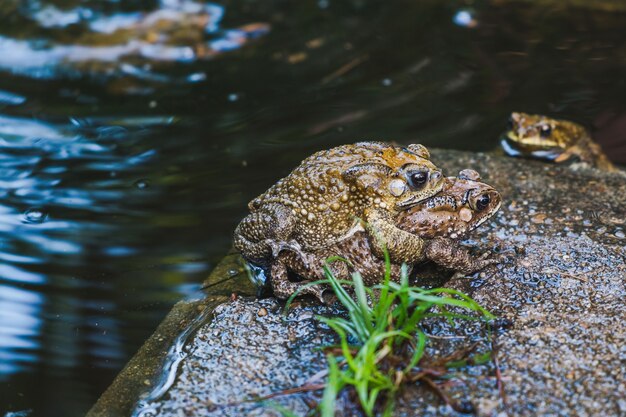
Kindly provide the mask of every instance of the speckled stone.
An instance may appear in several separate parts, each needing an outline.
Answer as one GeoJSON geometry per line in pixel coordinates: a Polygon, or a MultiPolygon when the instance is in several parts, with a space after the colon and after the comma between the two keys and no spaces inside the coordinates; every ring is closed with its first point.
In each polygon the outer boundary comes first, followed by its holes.
{"type": "MultiPolygon", "coordinates": [[[[143,408],[154,410],[141,415],[148,416],[196,415],[207,416],[281,416],[276,407],[269,403],[244,402],[252,398],[265,396],[277,391],[302,385],[314,374],[327,368],[324,354],[310,347],[335,343],[333,333],[315,318],[315,314],[332,314],[333,310],[323,307],[312,307],[296,308],[285,316],[282,307],[275,299],[255,300],[239,299],[233,302],[221,305],[215,309],[213,319],[198,330],[196,337],[189,343],[187,349],[189,354],[181,366],[174,386],[159,401],[143,404],[143,408]],[[259,310],[265,310],[265,315],[258,315],[259,310]]],[[[302,395],[276,397],[271,401],[304,416],[309,409],[302,395]]]]}

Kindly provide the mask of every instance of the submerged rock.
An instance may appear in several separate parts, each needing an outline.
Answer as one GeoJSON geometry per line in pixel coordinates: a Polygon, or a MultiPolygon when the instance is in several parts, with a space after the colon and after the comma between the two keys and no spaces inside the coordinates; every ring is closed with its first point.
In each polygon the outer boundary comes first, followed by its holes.
{"type": "MultiPolygon", "coordinates": [[[[458,371],[464,381],[449,388],[452,397],[471,401],[479,416],[513,415],[518,416],[619,415],[624,413],[626,338],[624,300],[626,296],[626,181],[623,176],[592,171],[573,171],[568,168],[534,161],[514,160],[490,155],[450,151],[434,151],[431,158],[448,173],[465,168],[474,168],[503,195],[503,208],[465,243],[480,252],[496,250],[507,255],[510,261],[471,277],[455,276],[445,284],[468,293],[497,316],[512,321],[512,327],[497,338],[499,360],[505,397],[498,391],[493,364],[466,366],[458,371]]],[[[281,314],[282,308],[274,299],[259,300],[239,298],[216,307],[211,321],[203,325],[189,340],[176,378],[165,394],[142,404],[126,402],[125,407],[115,406],[116,391],[138,392],[143,380],[122,375],[88,415],[93,416],[115,415],[107,410],[139,415],[236,416],[280,416],[280,405],[302,416],[319,398],[319,393],[301,393],[276,397],[262,403],[241,401],[299,386],[327,367],[319,346],[334,343],[332,333],[315,319],[313,315],[334,313],[329,307],[307,306],[292,309],[285,320],[281,314]]],[[[428,416],[459,415],[430,392],[418,387],[408,387],[399,400],[396,416],[428,416]]],[[[451,329],[460,337],[453,343],[467,346],[474,340],[486,341],[475,325],[464,329],[451,329]]],[[[432,354],[446,350],[447,338],[434,339],[432,354]]],[[[136,362],[150,354],[145,348],[132,360],[136,362]]],[[[160,363],[159,357],[149,356],[152,363],[160,363]]],[[[341,415],[351,415],[351,411],[343,410],[341,415]]]]}

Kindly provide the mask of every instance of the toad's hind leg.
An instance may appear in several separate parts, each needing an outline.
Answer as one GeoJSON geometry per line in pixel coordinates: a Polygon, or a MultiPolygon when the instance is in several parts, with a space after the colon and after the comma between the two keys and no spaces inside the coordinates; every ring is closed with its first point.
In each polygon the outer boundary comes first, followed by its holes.
{"type": "Polygon", "coordinates": [[[490,265],[497,264],[503,260],[501,257],[483,258],[472,257],[470,253],[464,248],[459,246],[452,241],[442,238],[437,238],[430,241],[425,248],[425,254],[426,258],[438,264],[465,274],[470,274],[483,269],[490,265]]]}
{"type": "Polygon", "coordinates": [[[296,292],[300,295],[312,295],[314,296],[323,303],[325,303],[323,293],[325,289],[322,285],[306,286],[309,281],[295,282],[290,281],[288,275],[288,268],[282,261],[275,261],[271,267],[271,284],[274,295],[280,299],[287,299],[296,292]]]}
{"type": "Polygon", "coordinates": [[[263,210],[249,214],[238,225],[234,233],[234,246],[245,258],[257,262],[266,262],[277,257],[280,252],[288,249],[302,257],[302,252],[299,244],[292,237],[296,228],[297,220],[290,209],[282,205],[276,204],[267,207],[263,210]]]}

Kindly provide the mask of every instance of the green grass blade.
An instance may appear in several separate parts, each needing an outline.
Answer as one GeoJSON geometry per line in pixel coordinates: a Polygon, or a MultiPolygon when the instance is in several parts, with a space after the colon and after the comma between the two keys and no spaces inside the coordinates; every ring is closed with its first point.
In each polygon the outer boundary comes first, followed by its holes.
{"type": "Polygon", "coordinates": [[[342,372],[340,370],[335,358],[331,355],[327,355],[327,359],[329,367],[328,381],[325,388],[320,406],[321,417],[335,417],[336,400],[340,391],[344,386],[344,384],[341,376],[342,372]]]}
{"type": "MultiPolygon", "coordinates": [[[[325,280],[316,282],[329,285],[347,312],[348,318],[338,317],[318,317],[339,335],[339,345],[345,365],[340,367],[335,355],[327,355],[329,366],[329,378],[320,407],[321,417],[334,417],[337,397],[342,388],[351,387],[356,393],[362,408],[367,416],[373,417],[377,409],[384,416],[391,416],[395,402],[394,397],[399,389],[398,382],[406,379],[395,376],[398,371],[406,375],[415,370],[424,354],[429,339],[419,325],[425,318],[434,317],[450,320],[454,319],[471,320],[491,320],[494,316],[468,296],[456,290],[445,288],[426,289],[409,286],[408,267],[403,264],[398,281],[392,281],[390,256],[385,250],[385,274],[382,284],[371,287],[365,285],[362,276],[358,273],[353,274],[351,281],[337,279],[333,274],[329,263],[336,261],[348,262],[340,257],[329,258],[324,266],[325,280]],[[390,356],[407,355],[406,350],[394,352],[399,348],[407,349],[407,343],[411,343],[405,367],[399,371],[389,360],[390,356]],[[344,287],[352,287],[355,292],[353,297],[344,287]]],[[[468,362],[458,361],[453,364],[459,366],[468,362]]]]}

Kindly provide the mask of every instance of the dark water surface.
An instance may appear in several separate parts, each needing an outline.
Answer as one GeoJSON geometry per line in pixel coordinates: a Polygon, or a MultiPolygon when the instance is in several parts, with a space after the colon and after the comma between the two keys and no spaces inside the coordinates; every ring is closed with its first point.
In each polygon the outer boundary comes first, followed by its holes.
{"type": "Polygon", "coordinates": [[[315,150],[363,139],[387,139],[456,149],[492,150],[511,110],[541,112],[590,125],[615,161],[626,162],[626,14],[610,2],[567,8],[554,6],[560,2],[468,1],[264,1],[236,0],[212,3],[171,0],[154,1],[4,0],[0,2],[0,416],[33,415],[72,416],[84,413],[177,300],[198,295],[199,283],[230,246],[231,233],[250,200],[315,150]]]}

